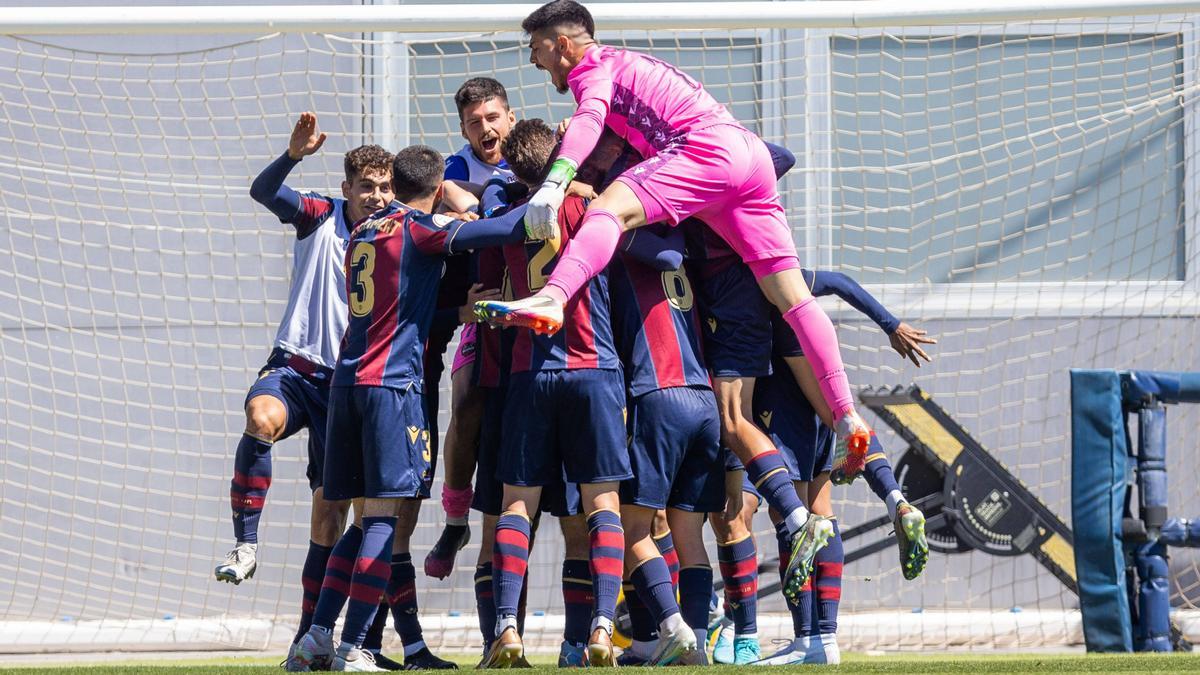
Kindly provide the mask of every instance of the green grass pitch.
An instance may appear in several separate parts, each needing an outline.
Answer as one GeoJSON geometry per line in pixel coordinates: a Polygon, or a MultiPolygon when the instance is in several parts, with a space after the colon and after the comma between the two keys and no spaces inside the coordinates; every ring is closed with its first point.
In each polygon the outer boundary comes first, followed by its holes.
{"type": "MultiPolygon", "coordinates": [[[[1006,673],[1029,672],[1080,673],[1114,672],[1119,673],[1200,672],[1200,655],[1179,654],[1083,655],[1077,653],[1024,655],[1018,654],[938,653],[934,654],[913,654],[878,656],[844,655],[843,665],[836,667],[811,666],[776,669],[792,672],[798,669],[814,673],[833,671],[841,673],[904,673],[910,675],[923,675],[927,673],[1006,673]]],[[[0,667],[0,672],[40,675],[138,675],[164,672],[173,675],[215,675],[228,673],[274,675],[282,672],[276,662],[247,658],[178,661],[165,660],[143,661],[132,657],[126,664],[80,665],[12,668],[0,667]]],[[[669,671],[675,675],[730,675],[736,672],[746,673],[745,668],[721,666],[702,668],[674,668],[669,671]]],[[[531,673],[555,673],[548,656],[534,659],[538,664],[531,673]]],[[[464,669],[472,668],[474,661],[464,656],[457,660],[464,669]]]]}

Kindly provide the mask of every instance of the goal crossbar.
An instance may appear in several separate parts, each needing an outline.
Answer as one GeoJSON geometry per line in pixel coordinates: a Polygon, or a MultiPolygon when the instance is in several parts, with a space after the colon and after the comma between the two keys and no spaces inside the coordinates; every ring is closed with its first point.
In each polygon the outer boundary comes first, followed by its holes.
{"type": "MultiPolygon", "coordinates": [[[[54,7],[0,8],[0,35],[93,34],[341,32],[485,32],[513,30],[538,4],[477,5],[481,13],[463,11],[463,5],[330,5],[296,6],[54,7]]],[[[627,30],[751,29],[768,25],[777,28],[893,27],[915,25],[944,25],[1161,14],[1182,14],[1200,11],[1200,0],[1062,0],[1051,4],[1041,0],[1013,0],[1001,6],[964,7],[962,2],[942,0],[906,3],[888,0],[836,1],[826,2],[729,2],[597,4],[588,8],[604,29],[627,30]]]]}

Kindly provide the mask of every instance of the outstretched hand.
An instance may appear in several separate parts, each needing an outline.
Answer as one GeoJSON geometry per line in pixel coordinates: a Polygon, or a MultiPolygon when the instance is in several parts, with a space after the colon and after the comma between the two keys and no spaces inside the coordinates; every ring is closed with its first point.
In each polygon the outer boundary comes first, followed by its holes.
{"type": "Polygon", "coordinates": [[[931,357],[921,348],[921,344],[937,344],[937,340],[927,336],[927,331],[915,328],[903,321],[889,337],[890,343],[894,350],[904,358],[911,360],[919,368],[921,364],[917,356],[931,363],[931,357]]]}
{"type": "Polygon", "coordinates": [[[293,130],[289,141],[288,154],[291,159],[298,161],[318,151],[326,140],[327,135],[319,130],[316,114],[310,112],[302,113],[293,130]]]}

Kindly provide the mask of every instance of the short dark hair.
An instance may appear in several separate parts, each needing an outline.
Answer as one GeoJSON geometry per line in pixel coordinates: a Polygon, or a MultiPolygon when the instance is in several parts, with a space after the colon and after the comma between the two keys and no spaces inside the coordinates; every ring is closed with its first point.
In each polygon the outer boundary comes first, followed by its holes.
{"type": "Polygon", "coordinates": [[[509,106],[506,90],[502,83],[492,78],[484,77],[477,77],[468,80],[461,85],[454,97],[459,117],[461,122],[463,115],[463,110],[469,105],[483,102],[495,98],[501,100],[507,110],[509,106]]]}
{"type": "Polygon", "coordinates": [[[439,153],[431,147],[420,145],[412,145],[396,153],[392,163],[392,186],[397,199],[404,201],[423,198],[434,194],[441,185],[445,168],[444,161],[439,153]]]}
{"type": "Polygon", "coordinates": [[[533,118],[518,121],[504,140],[501,147],[501,154],[517,179],[526,184],[534,184],[544,179],[548,169],[549,161],[557,143],[556,132],[541,119],[533,118]]]}
{"type": "Polygon", "coordinates": [[[345,177],[348,182],[354,181],[355,177],[369,170],[386,173],[392,171],[393,155],[378,145],[364,145],[353,149],[344,155],[344,169],[345,177]]]}
{"type": "Polygon", "coordinates": [[[590,37],[594,37],[595,33],[594,21],[589,11],[581,4],[572,0],[554,0],[540,7],[523,20],[521,26],[523,31],[529,35],[542,30],[567,25],[573,25],[584,29],[590,37]]]}

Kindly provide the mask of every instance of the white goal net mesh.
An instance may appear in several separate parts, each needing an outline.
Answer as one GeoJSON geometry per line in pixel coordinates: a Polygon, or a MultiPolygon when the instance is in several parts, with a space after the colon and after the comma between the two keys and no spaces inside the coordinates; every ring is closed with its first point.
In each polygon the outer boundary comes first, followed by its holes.
{"type": "MultiPolygon", "coordinates": [[[[0,578],[0,651],[35,649],[58,640],[89,646],[277,646],[296,619],[309,527],[304,434],[276,445],[274,476],[261,524],[258,574],[238,587],[214,582],[211,570],[231,544],[228,489],[245,393],[265,359],[287,298],[293,233],[248,197],[249,181],[283,149],[298,113],[313,110],[331,139],[288,178],[291,185],[338,195],[342,153],[362,143],[426,143],[448,154],[462,146],[452,94],[467,77],[492,76],[504,83],[518,117],[560,121],[574,109],[530,64],[521,34],[343,34],[295,34],[0,37],[0,578]]],[[[1200,370],[1197,246],[1197,15],[892,28],[759,29],[601,32],[601,41],[653,53],[695,76],[749,128],[795,152],[799,163],[780,185],[804,264],[855,276],[898,316],[938,336],[933,363],[918,370],[901,362],[878,329],[846,307],[833,305],[852,385],[919,384],[1069,525],[1069,367],[1200,370]]],[[[842,605],[845,647],[864,648],[1079,644],[1077,598],[1031,558],[935,554],[920,580],[903,582],[891,547],[847,565],[842,605]]],[[[473,543],[448,581],[417,579],[430,642],[447,651],[474,650],[473,543]]],[[[1181,407],[1170,410],[1172,512],[1184,516],[1198,511],[1196,411],[1181,407]]],[[[561,607],[559,535],[547,525],[531,560],[530,610],[544,613],[548,645],[561,607]]],[[[860,482],[834,492],[843,529],[885,512],[860,482]]],[[[1190,607],[1200,585],[1200,565],[1183,551],[1173,557],[1178,605],[1190,607]]],[[[426,503],[413,548],[418,565],[444,522],[437,500],[426,503]]],[[[760,513],[760,552],[775,554],[766,513],[760,513]]],[[[783,636],[791,623],[764,621],[764,637],[783,636]]],[[[894,462],[904,444],[879,425],[894,462]]],[[[781,600],[762,601],[762,612],[783,612],[781,600]]]]}

